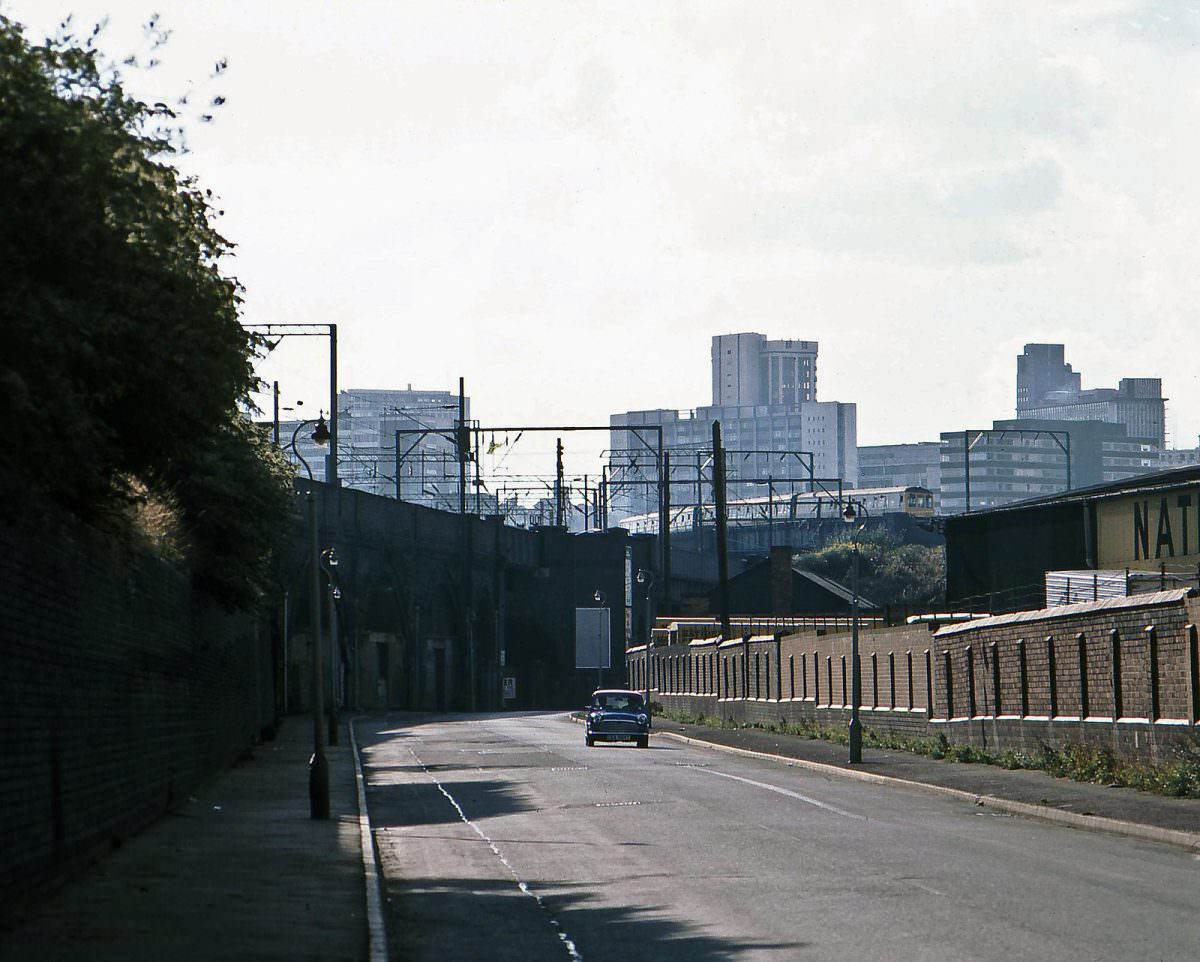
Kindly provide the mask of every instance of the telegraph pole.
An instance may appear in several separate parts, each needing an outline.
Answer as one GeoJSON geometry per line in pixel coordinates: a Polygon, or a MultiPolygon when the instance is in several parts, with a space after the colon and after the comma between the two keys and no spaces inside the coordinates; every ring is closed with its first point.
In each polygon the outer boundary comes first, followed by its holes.
{"type": "Polygon", "coordinates": [[[562,439],[558,438],[556,445],[556,479],[555,486],[556,518],[555,522],[557,527],[564,527],[564,482],[563,449],[562,439]]]}
{"type": "Polygon", "coordinates": [[[456,437],[459,466],[459,515],[466,515],[466,467],[470,449],[470,442],[465,413],[465,388],[464,377],[459,377],[458,417],[456,437]]]}
{"type": "Polygon", "coordinates": [[[466,485],[467,463],[471,456],[470,430],[466,422],[465,385],[464,377],[459,377],[458,420],[456,434],[456,444],[459,463],[459,511],[462,528],[463,556],[463,618],[469,662],[469,681],[470,685],[469,706],[473,712],[477,708],[475,643],[474,632],[473,578],[473,520],[466,515],[466,485]]]}
{"type": "Polygon", "coordinates": [[[339,487],[338,461],[339,425],[337,391],[337,324],[329,324],[330,350],[330,418],[328,428],[330,435],[330,451],[327,462],[326,481],[334,488],[339,487]]]}
{"type": "Polygon", "coordinates": [[[720,617],[723,639],[728,640],[731,634],[731,620],[729,606],[728,561],[727,556],[727,512],[725,466],[724,451],[722,446],[720,421],[714,421],[712,432],[713,456],[712,483],[715,505],[720,617]]]}
{"type": "Polygon", "coordinates": [[[663,452],[662,519],[660,530],[662,538],[663,553],[662,562],[662,581],[661,596],[663,600],[663,615],[669,614],[671,603],[671,535],[670,522],[671,500],[670,463],[670,450],[663,452]]]}

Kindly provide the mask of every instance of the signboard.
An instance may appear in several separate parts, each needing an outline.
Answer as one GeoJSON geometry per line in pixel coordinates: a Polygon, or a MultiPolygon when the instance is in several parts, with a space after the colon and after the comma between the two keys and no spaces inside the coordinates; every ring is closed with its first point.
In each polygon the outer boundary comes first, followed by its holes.
{"type": "Polygon", "coordinates": [[[576,608],[575,630],[576,668],[611,668],[611,658],[610,610],[604,607],[598,608],[576,608]]]}
{"type": "Polygon", "coordinates": [[[1102,500],[1096,504],[1097,560],[1099,568],[1122,569],[1126,568],[1157,569],[1164,564],[1169,568],[1200,563],[1200,487],[1189,489],[1182,488],[1152,495],[1132,495],[1102,500]]]}
{"type": "Polygon", "coordinates": [[[516,699],[516,681],[515,677],[503,677],[503,692],[502,696],[504,700],[516,699]]]}

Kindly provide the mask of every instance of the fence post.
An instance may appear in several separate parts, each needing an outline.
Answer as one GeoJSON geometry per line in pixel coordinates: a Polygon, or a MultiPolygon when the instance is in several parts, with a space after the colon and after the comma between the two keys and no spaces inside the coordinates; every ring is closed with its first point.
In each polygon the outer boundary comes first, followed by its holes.
{"type": "Polygon", "coordinates": [[[1123,708],[1121,667],[1121,650],[1119,630],[1115,628],[1109,632],[1111,655],[1111,690],[1113,721],[1115,722],[1124,715],[1123,708]]]}
{"type": "Polygon", "coordinates": [[[974,718],[976,713],[975,673],[974,654],[974,644],[968,644],[965,654],[968,696],[968,717],[974,718]]]}
{"type": "Polygon", "coordinates": [[[888,658],[889,684],[889,708],[894,710],[896,706],[895,685],[895,673],[894,652],[888,651],[888,658]]]}
{"type": "Polygon", "coordinates": [[[1027,656],[1025,640],[1022,638],[1017,640],[1020,696],[1020,717],[1026,717],[1029,713],[1029,701],[1027,656]]]}
{"type": "Polygon", "coordinates": [[[844,654],[840,656],[841,682],[841,706],[844,708],[849,704],[847,694],[847,670],[846,657],[844,654]]]}
{"type": "MultiPolygon", "coordinates": [[[[795,700],[795,674],[794,655],[789,654],[790,699],[795,700]]],[[[801,667],[803,676],[803,662],[801,667]]]]}
{"type": "MultiPolygon", "coordinates": [[[[782,701],[782,655],[781,644],[782,632],[778,631],[775,634],[776,672],[777,682],[776,686],[777,692],[777,701],[782,701]]],[[[792,694],[794,697],[794,676],[792,682],[792,694]]]]}
{"type": "Polygon", "coordinates": [[[906,649],[906,655],[907,677],[907,708],[911,711],[914,707],[914,691],[913,668],[912,653],[911,649],[906,649]]]}
{"type": "Polygon", "coordinates": [[[872,652],[870,657],[872,678],[872,709],[878,708],[878,667],[877,652],[872,652]]]}
{"type": "Polygon", "coordinates": [[[944,669],[945,675],[946,701],[947,721],[954,717],[953,685],[952,666],[952,659],[950,649],[944,649],[943,654],[944,669]]]}
{"type": "Polygon", "coordinates": [[[1189,667],[1188,675],[1189,687],[1189,722],[1195,726],[1200,718],[1200,651],[1198,651],[1197,626],[1189,623],[1186,627],[1188,642],[1187,646],[1189,667]]]}
{"type": "Polygon", "coordinates": [[[827,703],[832,709],[833,703],[833,686],[832,663],[832,655],[826,655],[827,683],[827,703]]]}
{"type": "Polygon", "coordinates": [[[1053,636],[1046,636],[1045,642],[1047,651],[1049,696],[1049,718],[1054,719],[1058,714],[1058,699],[1055,649],[1053,636]]]}
{"type": "Polygon", "coordinates": [[[934,712],[934,699],[933,678],[931,654],[931,650],[927,648],[924,651],[925,664],[926,684],[927,718],[932,719],[934,712]]]}
{"type": "Polygon", "coordinates": [[[813,683],[813,692],[814,710],[820,702],[820,691],[819,652],[814,650],[813,655],[813,673],[812,677],[813,683]]]}
{"type": "Polygon", "coordinates": [[[1148,648],[1150,701],[1149,722],[1154,723],[1160,716],[1159,693],[1159,677],[1157,651],[1157,634],[1155,626],[1151,625],[1144,628],[1147,638],[1148,648]]]}
{"type": "Polygon", "coordinates": [[[999,651],[997,642],[990,643],[992,666],[993,710],[993,716],[997,717],[1002,714],[1002,702],[1001,675],[999,661],[999,651]]]}
{"type": "Polygon", "coordinates": [[[1087,647],[1086,634],[1081,632],[1076,635],[1080,691],[1080,720],[1086,719],[1090,714],[1087,667],[1087,647]]]}

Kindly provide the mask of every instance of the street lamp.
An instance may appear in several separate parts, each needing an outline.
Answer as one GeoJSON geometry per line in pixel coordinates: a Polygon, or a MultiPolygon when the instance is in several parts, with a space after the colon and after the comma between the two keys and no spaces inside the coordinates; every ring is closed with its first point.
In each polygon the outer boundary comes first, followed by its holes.
{"type": "Polygon", "coordinates": [[[306,493],[307,510],[309,526],[310,582],[310,614],[313,642],[311,659],[313,715],[313,752],[310,762],[309,779],[310,817],[314,819],[328,819],[330,814],[330,791],[328,762],[323,747],[323,684],[320,652],[321,630],[321,606],[317,514],[313,475],[310,466],[297,449],[296,440],[300,431],[308,424],[316,425],[310,437],[319,448],[329,445],[330,435],[322,413],[318,419],[302,421],[293,432],[290,446],[293,453],[306,470],[310,483],[306,493]]]}
{"type": "Polygon", "coordinates": [[[338,617],[336,602],[341,596],[341,590],[336,581],[334,569],[340,564],[332,545],[321,553],[322,567],[328,577],[330,600],[330,701],[328,717],[328,743],[332,746],[338,744],[338,702],[339,698],[338,671],[340,650],[339,645],[338,617]]]}
{"type": "Polygon", "coordinates": [[[650,693],[650,653],[652,637],[653,622],[650,617],[650,603],[652,587],[654,582],[654,571],[642,568],[638,570],[636,577],[637,583],[645,585],[645,597],[647,628],[647,637],[645,650],[643,679],[645,691],[645,706],[647,717],[652,720],[650,693]]]}
{"type": "Polygon", "coordinates": [[[852,526],[852,540],[854,552],[852,571],[852,625],[851,648],[851,716],[849,724],[849,764],[859,764],[862,760],[862,731],[860,717],[861,689],[859,643],[859,546],[858,535],[866,524],[857,524],[861,515],[869,514],[864,505],[848,500],[842,515],[843,521],[852,526]]]}

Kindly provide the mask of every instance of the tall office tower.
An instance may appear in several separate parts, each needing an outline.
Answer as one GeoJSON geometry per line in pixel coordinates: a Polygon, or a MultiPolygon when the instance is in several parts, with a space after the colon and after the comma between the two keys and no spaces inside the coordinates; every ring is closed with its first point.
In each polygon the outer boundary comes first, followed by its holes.
{"type": "Polygon", "coordinates": [[[1024,345],[1024,353],[1017,356],[1017,379],[1016,410],[1019,418],[1026,408],[1037,406],[1048,393],[1060,391],[1080,391],[1080,374],[1064,361],[1065,349],[1064,344],[1042,344],[1034,343],[1024,345]]]}
{"type": "Polygon", "coordinates": [[[816,341],[784,340],[768,340],[764,335],[749,332],[714,336],[712,340],[712,406],[792,405],[816,400],[816,361],[818,346],[816,341]]]}
{"type": "Polygon", "coordinates": [[[1117,388],[1080,389],[1081,375],[1063,362],[1064,346],[1060,344],[1027,344],[1023,355],[1017,357],[1017,418],[1052,419],[1078,421],[1091,420],[1124,425],[1129,438],[1141,440],[1161,448],[1165,447],[1165,399],[1161,394],[1162,383],[1160,378],[1121,378],[1117,388]]]}

